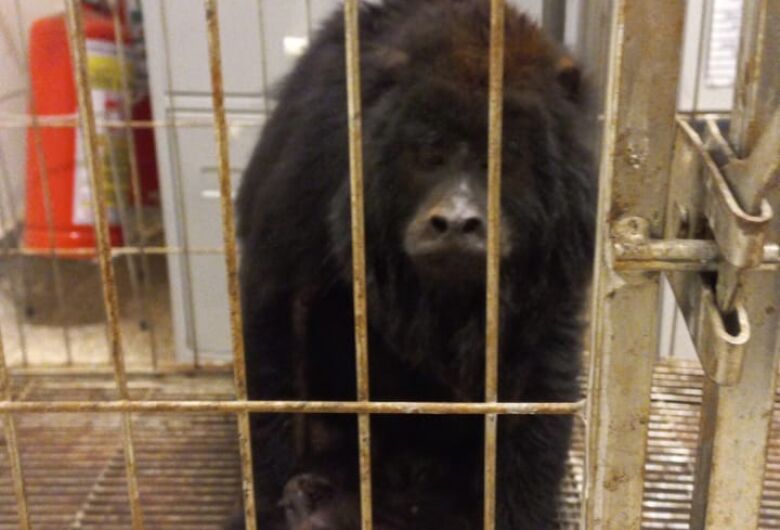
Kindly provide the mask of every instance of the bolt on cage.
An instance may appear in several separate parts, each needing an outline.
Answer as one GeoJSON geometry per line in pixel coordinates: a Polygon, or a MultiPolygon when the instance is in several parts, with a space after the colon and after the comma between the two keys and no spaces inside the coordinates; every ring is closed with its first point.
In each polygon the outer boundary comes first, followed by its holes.
{"type": "MultiPolygon", "coordinates": [[[[256,530],[249,429],[249,412],[357,414],[359,431],[359,468],[362,530],[372,530],[370,420],[372,414],[469,414],[485,416],[484,493],[484,529],[494,530],[497,417],[504,414],[578,414],[586,424],[586,458],[581,529],[629,530],[640,529],[652,378],[657,344],[657,308],[660,272],[667,273],[695,341],[706,374],[690,528],[716,530],[757,528],[776,381],[780,303],[780,237],[767,198],[780,177],[780,38],[780,1],[752,0],[745,1],[735,105],[727,133],[712,117],[692,123],[676,116],[676,99],[685,2],[673,1],[593,0],[586,5],[582,25],[609,31],[584,31],[581,46],[603,99],[597,247],[592,312],[592,336],[587,400],[573,403],[498,403],[499,218],[504,19],[504,0],[491,0],[488,166],[488,240],[485,401],[481,403],[375,402],[369,392],[363,210],[363,177],[358,24],[359,0],[344,0],[347,71],[355,326],[358,390],[355,402],[251,401],[247,399],[228,142],[228,125],[225,110],[217,0],[204,0],[214,120],[103,121],[95,119],[87,64],[84,29],[78,0],[64,0],[79,101],[79,119],[36,117],[2,119],[2,127],[31,127],[41,168],[40,130],[44,127],[80,127],[84,133],[97,237],[97,250],[111,359],[118,399],[103,401],[33,401],[12,399],[10,377],[0,337],[0,405],[20,528],[31,529],[15,416],[43,412],[119,413],[132,529],[144,529],[144,515],[139,490],[132,413],[218,413],[237,417],[246,529],[256,530]],[[113,257],[139,257],[143,269],[150,254],[199,253],[224,254],[229,292],[235,399],[170,401],[133,398],[128,390],[113,257]],[[224,248],[158,247],[144,245],[111,248],[104,195],[108,180],[99,161],[97,126],[125,129],[129,143],[135,127],[175,128],[184,125],[215,126],[224,248]]],[[[51,199],[46,173],[41,171],[51,241],[51,199]]],[[[62,285],[56,259],[51,261],[55,290],[61,300],[62,285]]],[[[47,254],[93,254],[94,249],[54,250],[53,242],[47,254]]],[[[138,167],[131,161],[133,196],[139,198],[138,167]]],[[[68,360],[72,364],[69,329],[63,328],[68,360]]],[[[41,252],[6,249],[5,257],[41,252]]],[[[119,30],[116,39],[122,61],[127,60],[119,30]]],[[[129,93],[128,81],[122,68],[122,91],[129,93]]],[[[144,217],[136,218],[138,233],[144,232],[144,217]]],[[[157,368],[157,355],[152,338],[152,367],[157,368]]]]}

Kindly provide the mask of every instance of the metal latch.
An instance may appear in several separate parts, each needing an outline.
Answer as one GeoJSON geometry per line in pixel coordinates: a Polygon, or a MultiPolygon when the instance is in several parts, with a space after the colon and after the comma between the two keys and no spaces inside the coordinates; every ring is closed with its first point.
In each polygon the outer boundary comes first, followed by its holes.
{"type": "Polygon", "coordinates": [[[780,156],[780,112],[777,112],[766,132],[749,158],[742,160],[738,159],[723,136],[716,121],[711,118],[706,120],[704,137],[703,154],[706,170],[705,182],[706,186],[705,215],[725,259],[718,269],[717,304],[724,312],[733,309],[738,288],[740,271],[758,266],[761,262],[766,231],[773,215],[771,207],[764,196],[777,181],[780,156]]]}
{"type": "MultiPolygon", "coordinates": [[[[704,370],[713,381],[724,386],[735,384],[740,379],[745,347],[750,338],[750,324],[748,314],[738,297],[740,276],[746,270],[759,266],[763,259],[766,234],[773,215],[772,208],[764,198],[765,193],[775,183],[780,149],[780,117],[779,112],[751,156],[744,160],[738,159],[723,136],[717,122],[710,118],[705,120],[703,136],[699,136],[688,123],[678,119],[678,138],[675,159],[682,167],[673,168],[673,179],[675,171],[693,170],[700,180],[698,189],[703,191],[704,198],[695,198],[695,191],[689,188],[680,198],[671,192],[677,207],[687,199],[684,210],[706,220],[706,225],[718,246],[722,260],[718,264],[716,285],[701,275],[679,275],[672,283],[684,313],[704,370]]],[[[703,226],[691,228],[702,238],[703,226]]],[[[690,173],[677,175],[682,178],[690,178],[690,173]]],[[[677,237],[678,233],[668,234],[677,237]]]]}

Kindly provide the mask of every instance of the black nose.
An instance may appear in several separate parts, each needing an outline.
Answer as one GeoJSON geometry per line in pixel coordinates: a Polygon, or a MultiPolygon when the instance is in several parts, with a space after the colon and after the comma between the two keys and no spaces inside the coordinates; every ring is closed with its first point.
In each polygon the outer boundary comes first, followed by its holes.
{"type": "Polygon", "coordinates": [[[431,215],[429,219],[429,223],[434,232],[441,236],[445,236],[449,235],[453,237],[466,236],[472,235],[479,237],[483,237],[485,232],[484,221],[481,216],[473,212],[467,212],[451,211],[449,212],[438,212],[431,215]]]}
{"type": "Polygon", "coordinates": [[[472,201],[460,200],[454,200],[443,201],[423,212],[407,234],[407,250],[412,255],[444,258],[448,257],[457,259],[457,256],[482,256],[485,250],[486,242],[486,225],[482,209],[472,201]]]}

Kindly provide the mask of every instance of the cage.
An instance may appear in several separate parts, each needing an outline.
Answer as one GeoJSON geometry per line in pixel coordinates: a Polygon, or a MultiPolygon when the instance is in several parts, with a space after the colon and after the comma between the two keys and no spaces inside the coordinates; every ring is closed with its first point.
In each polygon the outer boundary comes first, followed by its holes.
{"type": "MultiPolygon", "coordinates": [[[[780,298],[780,229],[770,207],[779,208],[780,94],[780,3],[770,0],[705,0],[642,2],[619,0],[513,2],[534,14],[550,33],[570,46],[589,69],[601,111],[598,230],[589,349],[580,402],[571,403],[506,403],[497,400],[498,241],[494,222],[489,233],[487,306],[486,397],[483,403],[372,402],[367,385],[366,309],[363,216],[359,75],[358,1],[302,0],[163,0],[88,2],[105,24],[104,47],[96,53],[85,8],[79,0],[7,0],[0,5],[4,91],[0,96],[0,409],[4,425],[0,463],[0,529],[101,528],[219,529],[242,497],[248,530],[256,528],[249,435],[249,413],[337,413],[358,415],[362,529],[372,529],[370,419],[373,414],[469,414],[485,416],[485,530],[495,529],[496,418],[516,414],[568,414],[578,419],[567,467],[559,518],[563,529],[687,529],[780,528],[780,411],[775,410],[780,298]],[[238,294],[238,259],[231,197],[242,166],[273,103],[271,86],[303,50],[322,17],[333,9],[344,9],[348,64],[355,310],[359,399],[348,402],[247,400],[238,294]],[[47,114],[35,111],[29,29],[31,20],[60,12],[76,91],[72,111],[47,114]],[[70,163],[85,180],[96,244],[71,247],[56,244],[58,200],[42,149],[52,130],[78,136],[70,163]],[[25,151],[34,167],[45,243],[38,247],[24,243],[24,225],[25,151]],[[149,146],[151,130],[159,177],[159,208],[138,150],[149,146]],[[109,65],[114,108],[94,94],[104,86],[94,64],[109,65]],[[152,100],[152,115],[133,108],[144,96],[152,100]]],[[[490,158],[500,157],[500,114],[504,0],[491,0],[490,158]]],[[[499,197],[500,167],[494,162],[488,167],[492,210],[499,197]]]]}

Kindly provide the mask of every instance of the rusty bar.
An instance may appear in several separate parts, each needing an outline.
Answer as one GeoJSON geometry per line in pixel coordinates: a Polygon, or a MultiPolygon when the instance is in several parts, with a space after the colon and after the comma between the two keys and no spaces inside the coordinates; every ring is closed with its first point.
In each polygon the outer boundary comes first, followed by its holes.
{"type": "MultiPolygon", "coordinates": [[[[216,0],[204,0],[209,50],[209,65],[212,87],[212,100],[215,125],[215,137],[218,149],[218,157],[221,213],[229,300],[230,321],[234,368],[234,382],[237,399],[244,402],[247,398],[246,370],[239,288],[237,246],[236,241],[229,156],[228,133],[225,115],[218,4],[216,0]]],[[[237,413],[240,457],[241,463],[243,500],[246,530],[256,530],[256,521],[249,417],[247,411],[237,413]]]]}
{"type": "MultiPolygon", "coordinates": [[[[625,244],[618,242],[613,245],[616,270],[673,271],[677,270],[700,271],[715,270],[718,262],[722,260],[722,254],[713,240],[659,239],[640,243],[625,244]]],[[[212,247],[147,246],[142,250],[148,255],[174,255],[184,253],[210,255],[225,253],[223,248],[212,247]]],[[[758,266],[758,270],[777,270],[780,266],[780,245],[773,243],[764,244],[762,263],[758,266]]],[[[57,256],[92,256],[96,251],[91,247],[76,247],[57,250],[57,256]]],[[[48,253],[47,249],[12,249],[3,252],[9,256],[36,256],[48,253]]],[[[112,258],[128,254],[135,255],[142,252],[141,248],[136,246],[111,247],[112,258]]]]}
{"type": "MultiPolygon", "coordinates": [[[[595,0],[597,1],[581,2],[577,35],[578,39],[576,48],[583,59],[593,94],[605,94],[607,83],[607,69],[606,64],[609,57],[610,31],[609,32],[613,0],[595,0]]],[[[601,131],[596,130],[594,141],[594,152],[598,151],[601,131]]],[[[603,104],[599,104],[599,111],[603,110],[603,104]]]]}
{"type": "MultiPolygon", "coordinates": [[[[151,275],[147,256],[144,250],[146,239],[145,221],[141,193],[141,187],[134,132],[132,127],[126,125],[124,129],[127,148],[129,155],[130,183],[133,197],[133,203],[135,227],[135,236],[138,244],[142,278],[142,289],[139,299],[141,317],[144,321],[149,335],[152,367],[156,367],[158,363],[158,353],[155,330],[155,324],[149,316],[147,305],[147,300],[150,294],[150,279],[151,275]]],[[[133,96],[128,75],[129,65],[118,5],[112,2],[111,9],[115,39],[120,65],[120,80],[122,96],[124,119],[132,120],[133,106],[133,96]]],[[[128,255],[128,264],[132,264],[132,258],[128,255]]],[[[134,269],[130,266],[130,274],[134,276],[134,269]]],[[[124,235],[129,235],[126,229],[124,235]]]]}
{"type": "MultiPolygon", "coordinates": [[[[123,188],[121,171],[117,157],[117,148],[115,140],[109,132],[106,136],[105,152],[108,156],[109,172],[112,183],[110,187],[113,191],[113,196],[120,227],[125,238],[131,239],[131,229],[127,203],[123,188]]],[[[143,257],[143,243],[138,247],[140,254],[124,254],[132,296],[139,305],[141,312],[141,321],[148,321],[145,300],[145,293],[142,293],[139,284],[135,257],[139,256],[143,257]]],[[[130,159],[135,159],[131,154],[130,159]]],[[[112,251],[111,256],[115,257],[112,251]]]]}
{"type": "MultiPolygon", "coordinates": [[[[136,119],[121,120],[98,118],[95,124],[100,127],[111,129],[165,128],[206,127],[210,128],[214,127],[213,118],[197,117],[175,118],[146,120],[136,119]]],[[[34,120],[41,129],[46,128],[71,128],[78,125],[78,117],[74,115],[22,115],[0,112],[0,128],[4,129],[25,128],[32,127],[34,120]]],[[[242,117],[236,116],[227,121],[231,127],[255,127],[262,123],[260,118],[242,117]]]]}
{"type": "MultiPolygon", "coordinates": [[[[22,217],[16,206],[10,191],[10,180],[3,150],[0,144],[0,190],[2,194],[0,198],[0,219],[5,219],[7,213],[2,205],[4,200],[8,205],[11,218],[16,222],[21,221],[22,217]]],[[[18,285],[15,281],[10,281],[11,293],[15,301],[21,300],[25,308],[29,306],[29,280],[23,258],[20,254],[16,254],[15,262],[17,274],[21,280],[18,285]]],[[[13,303],[14,320],[16,327],[21,355],[22,366],[27,366],[29,362],[25,324],[18,303],[13,303]]],[[[10,260],[17,249],[12,247],[11,238],[7,236],[10,231],[5,232],[6,227],[0,224],[0,230],[4,230],[3,245],[3,257],[10,260]]]]}
{"type": "MultiPolygon", "coordinates": [[[[747,270],[742,272],[737,296],[745,305],[751,325],[751,338],[746,346],[741,378],[736,385],[724,388],[705,378],[691,521],[691,530],[723,530],[737,528],[758,528],[760,508],[776,384],[777,361],[780,356],[778,309],[780,305],[780,278],[776,273],[747,270]]],[[[740,158],[748,158],[771,123],[773,113],[780,107],[780,67],[777,35],[780,30],[780,4],[774,0],[759,0],[744,3],[737,83],[730,132],[730,143],[740,158]]],[[[753,204],[764,192],[760,186],[743,193],[746,183],[736,182],[737,194],[753,204]]]]}
{"type": "MultiPolygon", "coordinates": [[[[148,246],[143,249],[144,253],[148,255],[173,255],[189,253],[190,254],[224,254],[224,249],[216,247],[190,247],[168,246],[148,246]]],[[[75,247],[69,248],[57,249],[56,256],[79,256],[90,257],[95,255],[95,249],[91,247],[75,247]]],[[[126,255],[139,255],[143,250],[137,246],[122,246],[120,247],[112,247],[110,254],[114,258],[126,255]]],[[[19,249],[10,249],[7,255],[14,256],[38,256],[48,254],[48,249],[42,249],[23,248],[19,249]]]]}
{"type": "MultiPolygon", "coordinates": [[[[9,460],[12,482],[16,500],[17,513],[20,530],[31,530],[27,498],[20,454],[13,415],[8,412],[3,414],[4,426],[4,436],[9,460]]],[[[0,333],[0,399],[9,403],[12,397],[4,350],[2,335],[0,333]]]]}
{"type": "Polygon", "coordinates": [[[700,30],[699,35],[699,41],[697,46],[695,72],[695,78],[692,103],[690,113],[688,117],[691,123],[699,118],[699,113],[700,93],[702,81],[704,74],[702,66],[705,61],[707,40],[706,36],[709,32],[707,30],[707,23],[712,17],[713,5],[709,2],[702,2],[701,9],[701,13],[698,22],[700,30]]]}
{"type": "MultiPolygon", "coordinates": [[[[485,376],[485,401],[490,404],[498,401],[498,370],[500,317],[499,313],[501,188],[502,146],[504,54],[505,26],[505,0],[491,0],[490,27],[488,116],[489,120],[488,141],[488,196],[487,200],[488,212],[487,264],[486,277],[486,343],[485,376]]],[[[485,420],[484,468],[484,530],[495,530],[496,492],[497,426],[498,420],[497,415],[486,415],[485,420]]]]}
{"type": "Polygon", "coordinates": [[[729,139],[732,147],[740,158],[746,158],[756,144],[780,104],[780,96],[777,88],[780,84],[780,67],[778,61],[780,54],[780,41],[777,37],[780,26],[780,7],[775,0],[755,0],[744,3],[739,58],[729,139]]]}
{"type": "MultiPolygon", "coordinates": [[[[660,239],[637,243],[625,244],[618,242],[613,244],[616,270],[674,271],[675,270],[716,270],[717,266],[724,258],[717,244],[712,240],[672,239],[660,239]]],[[[777,270],[780,266],[780,246],[770,243],[764,245],[762,261],[758,270],[777,270]]]]}
{"type": "MultiPolygon", "coordinates": [[[[95,122],[84,30],[80,3],[76,0],[65,0],[68,31],[75,74],[79,113],[86,147],[85,154],[90,181],[91,195],[103,296],[106,314],[109,349],[114,368],[116,382],[120,397],[125,400],[129,397],[123,355],[121,333],[119,325],[119,308],[115,276],[110,254],[110,244],[107,213],[105,201],[105,182],[99,157],[97,131],[95,122]]],[[[136,472],[131,419],[128,413],[124,419],[123,442],[125,465],[132,524],[133,530],[143,530],[144,526],[136,472]]]]}
{"type": "MultiPolygon", "coordinates": [[[[191,346],[193,353],[193,366],[198,367],[200,363],[200,353],[196,328],[196,317],[193,293],[194,282],[189,249],[189,235],[187,229],[177,231],[176,235],[184,249],[181,260],[177,256],[169,270],[176,266],[183,270],[186,282],[182,290],[182,297],[184,298],[183,319],[185,323],[185,336],[191,346]]],[[[173,184],[171,192],[172,200],[172,207],[181,226],[188,227],[187,210],[184,204],[185,191],[183,185],[180,141],[177,125],[166,129],[168,133],[166,138],[173,167],[171,173],[173,184]]],[[[173,82],[173,71],[171,63],[171,55],[170,32],[168,28],[167,0],[159,0],[159,14],[164,46],[164,65],[166,81],[166,89],[169,96],[175,93],[173,82]]],[[[174,308],[174,317],[179,309],[177,304],[174,308]]],[[[214,127],[214,119],[212,118],[209,126],[214,127]]]]}
{"type": "MultiPolygon", "coordinates": [[[[48,173],[48,168],[43,148],[41,131],[39,125],[33,125],[33,140],[36,164],[38,169],[38,175],[43,197],[44,215],[47,228],[47,237],[49,245],[48,254],[51,264],[51,273],[58,310],[61,315],[65,314],[63,282],[60,264],[56,257],[56,242],[54,228],[53,206],[50,179],[48,173]]],[[[72,347],[69,327],[67,320],[63,318],[62,328],[63,332],[63,342],[65,349],[67,364],[72,364],[72,347]]],[[[34,98],[31,92],[30,98],[33,102],[34,98]]]]}
{"type": "MultiPolygon", "coordinates": [[[[129,368],[127,372],[129,378],[143,376],[164,377],[170,375],[183,375],[188,376],[233,373],[232,363],[224,362],[205,363],[198,367],[193,367],[191,363],[177,362],[172,363],[161,363],[155,370],[148,367],[141,366],[129,368]]],[[[50,376],[61,375],[69,378],[88,379],[100,376],[113,374],[113,368],[109,365],[101,365],[48,366],[14,367],[12,371],[13,375],[26,376],[50,376]]]]}
{"type": "Polygon", "coordinates": [[[86,147],[85,153],[90,180],[91,195],[97,245],[97,257],[100,267],[104,303],[106,315],[111,358],[115,367],[115,375],[120,396],[127,397],[127,387],[119,321],[118,295],[116,287],[115,274],[111,261],[111,257],[107,210],[105,202],[105,179],[99,157],[99,151],[91,92],[91,84],[88,71],[84,31],[80,4],[74,0],[65,0],[68,20],[68,27],[74,65],[78,97],[78,103],[86,147]]]}
{"type": "Polygon", "coordinates": [[[19,523],[20,530],[31,530],[32,527],[30,521],[28,504],[18,442],[14,420],[12,414],[5,414],[3,419],[4,421],[4,435],[11,471],[11,475],[16,502],[17,515],[19,523]]]}
{"type": "Polygon", "coordinates": [[[270,112],[270,89],[268,79],[267,32],[264,5],[264,0],[257,0],[257,10],[260,45],[260,61],[262,81],[263,99],[263,108],[266,119],[270,112]]]}
{"type": "Polygon", "coordinates": [[[607,58],[606,72],[595,72],[594,79],[606,82],[604,106],[605,123],[602,138],[594,288],[592,301],[591,358],[587,412],[587,474],[581,528],[606,530],[640,530],[652,376],[658,339],[659,276],[655,273],[616,273],[611,239],[632,241],[638,235],[655,238],[662,236],[668,171],[671,159],[682,31],[685,3],[674,0],[639,2],[624,0],[601,0],[588,3],[588,12],[609,23],[587,27],[590,34],[594,28],[607,27],[608,47],[600,36],[593,36],[587,51],[590,64],[599,65],[607,58]]]}
{"type": "Polygon", "coordinates": [[[110,401],[0,401],[0,413],[190,413],[201,413],[205,412],[227,414],[256,413],[321,414],[407,414],[440,415],[572,415],[580,413],[584,407],[584,402],[540,403],[491,403],[475,402],[471,403],[439,402],[319,401],[252,401],[248,400],[214,401],[114,400],[110,401]]]}
{"type": "MultiPolygon", "coordinates": [[[[50,268],[54,291],[57,302],[57,308],[61,315],[65,315],[64,293],[62,275],[60,264],[55,255],[55,241],[53,214],[53,206],[50,181],[46,159],[43,148],[41,127],[36,112],[37,105],[32,88],[32,74],[28,63],[29,51],[24,31],[25,24],[23,19],[20,1],[15,0],[15,8],[23,63],[27,74],[27,80],[29,92],[29,106],[31,110],[29,127],[32,127],[33,146],[38,173],[38,177],[42,193],[44,216],[47,229],[47,237],[49,245],[50,268]]],[[[72,364],[72,349],[69,325],[63,318],[62,329],[64,346],[67,364],[72,364]]]]}
{"type": "MultiPolygon", "coordinates": [[[[357,380],[357,399],[361,402],[368,402],[370,398],[369,389],[368,338],[365,255],[364,197],[360,76],[359,0],[345,0],[344,5],[345,42],[346,64],[350,169],[353,293],[357,380]]],[[[358,418],[360,497],[362,530],[372,530],[373,524],[371,478],[370,431],[370,417],[366,414],[360,414],[358,418]]]]}

